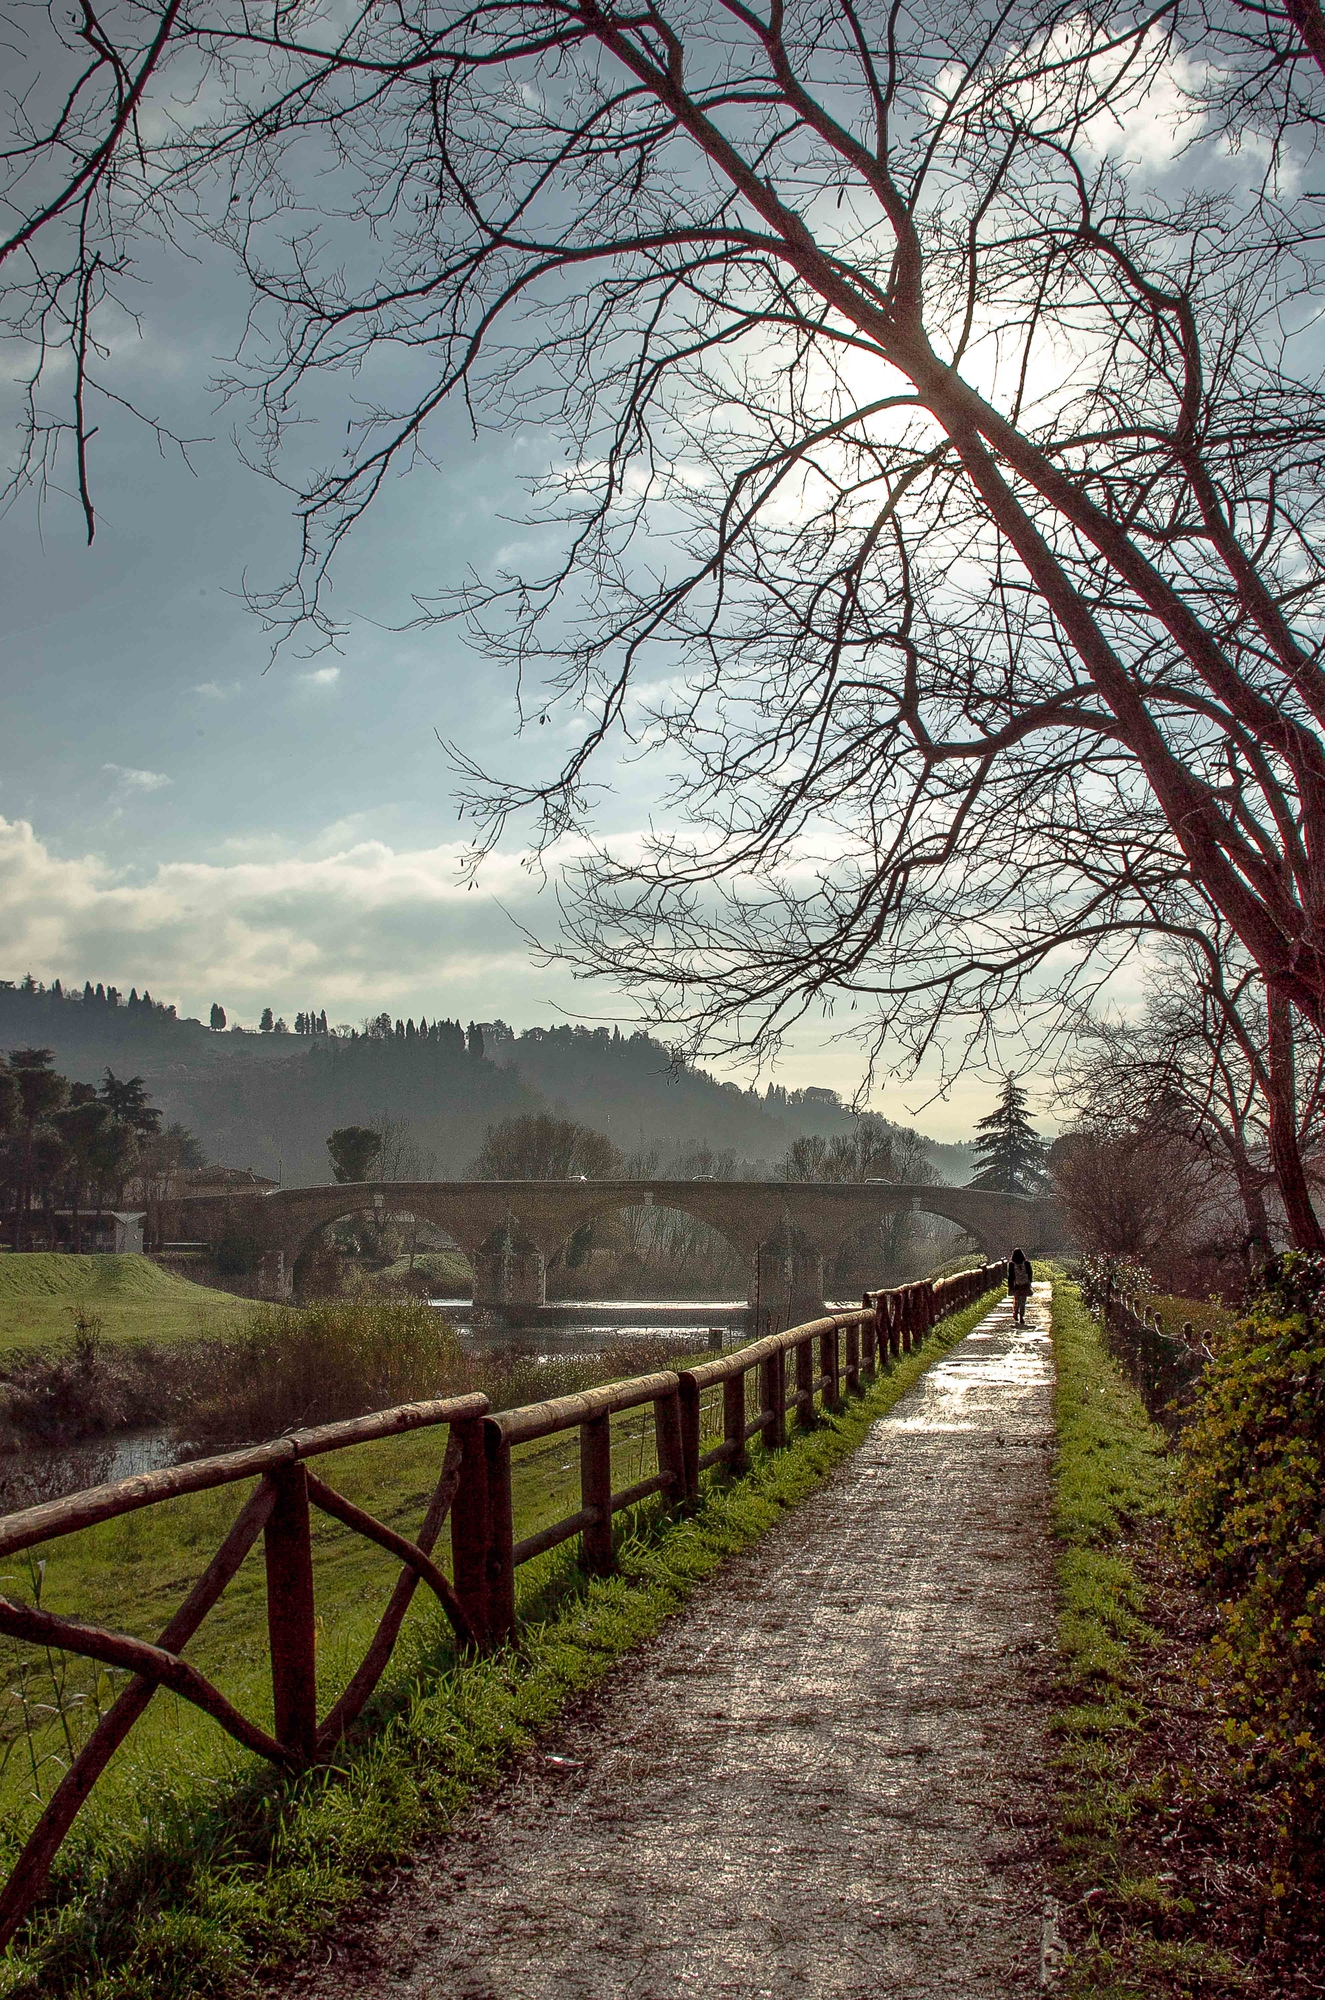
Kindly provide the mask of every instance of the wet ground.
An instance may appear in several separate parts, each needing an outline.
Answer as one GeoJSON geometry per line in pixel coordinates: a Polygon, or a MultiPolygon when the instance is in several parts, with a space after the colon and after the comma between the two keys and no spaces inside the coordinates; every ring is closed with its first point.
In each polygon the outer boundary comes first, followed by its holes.
{"type": "Polygon", "coordinates": [[[293,1990],[329,2000],[674,2000],[694,1994],[744,2000],[994,2000],[1039,1990],[1044,1896],[1037,1855],[1048,1795],[1044,1739],[1054,1653],[1053,1580],[1048,1529],[1051,1390],[1047,1286],[1037,1286],[1027,1329],[1013,1329],[1009,1302],[927,1373],[828,1482],[749,1551],[729,1562],[595,1698],[561,1722],[508,1780],[358,1914],[325,1963],[297,1973],[293,1990]]]}

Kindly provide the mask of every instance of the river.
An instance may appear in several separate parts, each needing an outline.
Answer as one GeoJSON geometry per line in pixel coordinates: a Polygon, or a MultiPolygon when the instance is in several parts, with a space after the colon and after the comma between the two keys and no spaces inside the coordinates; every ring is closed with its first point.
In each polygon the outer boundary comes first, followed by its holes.
{"type": "MultiPolygon", "coordinates": [[[[541,1361],[595,1353],[607,1348],[669,1340],[678,1351],[705,1352],[741,1336],[745,1302],[589,1301],[568,1305],[566,1311],[583,1310],[585,1319],[569,1318],[531,1327],[506,1328],[484,1315],[475,1315],[471,1300],[439,1299],[428,1301],[453,1322],[464,1346],[477,1354],[516,1349],[541,1361]]],[[[0,1456],[0,1514],[172,1464],[176,1457],[176,1443],[170,1427],[162,1426],[56,1446],[38,1445],[0,1456]]]]}

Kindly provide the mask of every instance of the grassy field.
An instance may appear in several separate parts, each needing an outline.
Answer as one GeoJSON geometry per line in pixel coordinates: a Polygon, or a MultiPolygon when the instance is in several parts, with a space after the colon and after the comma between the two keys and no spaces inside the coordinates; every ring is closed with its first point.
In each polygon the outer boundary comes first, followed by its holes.
{"type": "Polygon", "coordinates": [[[57,1349],[72,1336],[76,1314],[96,1314],[105,1340],[166,1342],[227,1334],[238,1329],[253,1308],[250,1302],[191,1282],[160,1268],[144,1256],[86,1255],[35,1252],[0,1254],[0,1353],[57,1349]]]}
{"type": "MultiPolygon", "coordinates": [[[[186,1705],[160,1693],[98,1788],[56,1867],[54,1905],[0,1964],[0,1996],[73,1995],[85,2000],[177,1999],[251,1991],[254,1971],[308,1945],[371,1875],[456,1810],[573,1693],[585,1687],[678,1607],[695,1583],[806,1495],[918,1375],[988,1309],[988,1299],[941,1324],[920,1352],[885,1371],[863,1396],[770,1456],[754,1450],[751,1474],[739,1481],[707,1477],[698,1513],[678,1522],[651,1502],[618,1521],[618,1576],[592,1583],[577,1568],[574,1542],[519,1570],[520,1647],[490,1660],[458,1664],[445,1625],[419,1592],[389,1681],[341,1767],[285,1785],[186,1705]]],[[[178,1500],[87,1532],[9,1565],[8,1589],[136,1634],[154,1636],[208,1559],[244,1497],[235,1491],[178,1500]]],[[[0,1752],[0,1868],[10,1863],[21,1836],[117,1678],[6,1645],[9,1715],[0,1752]]],[[[325,1709],[355,1668],[396,1572],[392,1561],[329,1521],[316,1526],[319,1700],[325,1709]]],[[[189,1656],[256,1720],[270,1721],[263,1572],[255,1553],[189,1648],[189,1656]]],[[[402,1530],[415,1527],[438,1466],[441,1437],[421,1435],[358,1448],[318,1464],[322,1476],[402,1530]]],[[[571,1513],[578,1504],[578,1455],[573,1432],[516,1452],[516,1536],[571,1513]]],[[[626,1412],[614,1426],[614,1486],[625,1486],[654,1468],[648,1413],[626,1412]]]]}

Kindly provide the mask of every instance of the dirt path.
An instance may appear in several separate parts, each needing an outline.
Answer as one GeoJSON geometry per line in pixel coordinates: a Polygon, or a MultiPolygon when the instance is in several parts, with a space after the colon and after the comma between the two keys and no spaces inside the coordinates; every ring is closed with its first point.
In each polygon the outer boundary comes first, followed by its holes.
{"type": "Polygon", "coordinates": [[[1047,1286],[1037,1286],[1028,1329],[1013,1332],[1009,1301],[925,1375],[821,1490],[708,1583],[645,1650],[370,1908],[327,1966],[301,1972],[295,1991],[334,2000],[670,2000],[683,1995],[810,2000],[999,2000],[1039,1988],[1042,1890],[1034,1856],[1045,1798],[1043,1731],[1055,1637],[1048,1524],[1051,1371],[1047,1286]]]}

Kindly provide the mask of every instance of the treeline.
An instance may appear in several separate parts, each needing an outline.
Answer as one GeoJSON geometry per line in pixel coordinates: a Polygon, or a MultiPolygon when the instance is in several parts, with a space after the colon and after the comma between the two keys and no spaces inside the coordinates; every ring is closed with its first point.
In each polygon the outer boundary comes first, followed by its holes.
{"type": "Polygon", "coordinates": [[[47,987],[28,973],[22,981],[0,980],[0,993],[19,993],[28,1004],[44,1002],[47,1013],[62,1007],[72,1006],[112,1013],[122,1009],[128,1014],[147,1019],[158,1015],[163,1022],[177,1022],[177,1007],[154,1000],[146,988],[141,996],[133,986],[127,1000],[120,989],[109,983],[86,981],[81,989],[65,988],[58,977],[47,987]]]}
{"type": "Polygon", "coordinates": [[[61,1075],[48,1047],[13,1048],[0,1066],[0,1234],[13,1249],[84,1249],[87,1217],[166,1193],[180,1172],[202,1165],[204,1156],[193,1135],[176,1124],[163,1130],[160,1109],[151,1103],[142,1077],[119,1077],[108,1067],[97,1086],[61,1075]]]}
{"type": "MultiPolygon", "coordinates": [[[[602,1132],[627,1156],[657,1145],[666,1157],[704,1145],[770,1171],[798,1138],[849,1136],[856,1121],[831,1091],[722,1082],[642,1030],[560,1024],[515,1032],[502,1020],[463,1023],[444,1014],[413,1019],[381,1013],[356,1025],[335,1021],[314,991],[294,1014],[295,1031],[271,1015],[266,1029],[234,1029],[218,999],[210,1027],[144,995],[125,1000],[114,986],[46,986],[32,978],[0,983],[0,1048],[35,1044],[53,1049],[57,1068],[71,1078],[97,1085],[105,1069],[142,1075],[166,1123],[177,1122],[196,1134],[209,1159],[294,1184],[327,1179],[326,1135],[336,1127],[376,1125],[383,1117],[408,1126],[411,1151],[425,1173],[462,1176],[494,1121],[539,1112],[572,1118],[602,1132]]],[[[971,1174],[970,1151],[924,1141],[928,1158],[941,1177],[958,1183],[971,1174]]]]}

